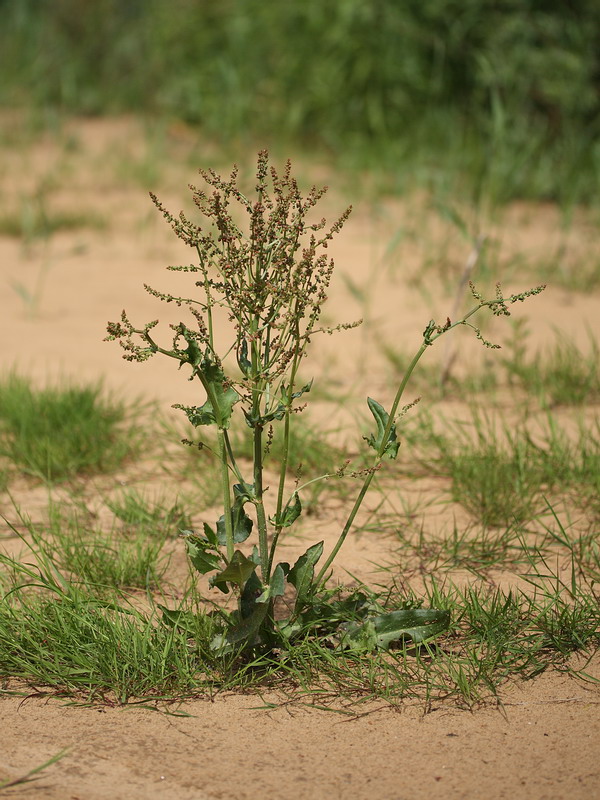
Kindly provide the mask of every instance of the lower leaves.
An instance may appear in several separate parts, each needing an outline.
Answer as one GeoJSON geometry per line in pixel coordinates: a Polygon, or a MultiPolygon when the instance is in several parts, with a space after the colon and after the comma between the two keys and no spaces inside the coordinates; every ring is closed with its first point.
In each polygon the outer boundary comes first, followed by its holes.
{"type": "MultiPolygon", "coordinates": [[[[314,635],[334,648],[361,652],[387,649],[404,638],[410,638],[415,645],[427,642],[447,630],[450,624],[450,613],[440,609],[404,608],[389,610],[377,594],[358,590],[341,597],[317,584],[314,577],[315,567],[323,552],[323,542],[318,542],[298,558],[293,567],[285,562],[279,563],[274,569],[268,585],[264,585],[256,573],[259,559],[255,556],[249,559],[238,550],[224,569],[210,579],[210,585],[228,594],[231,585],[239,594],[238,608],[231,612],[219,611],[221,629],[211,641],[211,648],[216,654],[224,655],[257,648],[287,650],[298,640],[314,635]],[[275,618],[275,602],[279,598],[281,602],[275,618]],[[287,608],[288,616],[278,613],[287,608]]],[[[215,554],[209,550],[215,545],[208,539],[187,534],[187,545],[191,563],[203,574],[211,570],[215,554]]],[[[164,625],[191,630],[189,614],[161,607],[164,625]]]]}

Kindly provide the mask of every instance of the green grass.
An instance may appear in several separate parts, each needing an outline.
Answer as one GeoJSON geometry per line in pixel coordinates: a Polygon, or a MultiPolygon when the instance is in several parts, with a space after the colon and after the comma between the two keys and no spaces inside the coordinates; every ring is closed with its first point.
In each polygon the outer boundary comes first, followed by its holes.
{"type": "Polygon", "coordinates": [[[38,541],[58,568],[70,576],[71,582],[83,581],[87,587],[103,595],[114,589],[143,589],[147,591],[158,589],[163,575],[168,565],[168,560],[163,552],[165,537],[155,535],[150,539],[147,529],[141,528],[127,534],[113,529],[107,530],[92,525],[91,521],[75,510],[61,508],[54,504],[50,506],[49,525],[42,530],[30,521],[26,521],[26,529],[34,541],[38,541]]]}
{"type": "Polygon", "coordinates": [[[540,279],[553,286],[559,286],[571,291],[586,293],[597,291],[600,287],[600,258],[596,252],[592,252],[586,247],[584,255],[568,266],[563,264],[563,258],[559,255],[554,259],[543,258],[536,265],[535,270],[540,279]]]}
{"type": "MultiPolygon", "coordinates": [[[[531,353],[528,346],[529,334],[524,320],[517,320],[513,326],[513,334],[510,340],[503,344],[504,357],[500,359],[485,357],[480,366],[459,377],[455,377],[450,368],[443,382],[444,364],[428,363],[421,369],[412,385],[414,390],[435,398],[442,397],[462,397],[471,392],[492,397],[493,392],[507,386],[522,391],[524,399],[529,403],[535,399],[542,408],[549,409],[561,406],[582,406],[600,403],[600,348],[590,333],[589,346],[583,349],[557,331],[554,341],[543,349],[531,353]]],[[[391,368],[394,376],[404,374],[410,361],[408,356],[391,346],[381,343],[381,350],[391,368]]],[[[447,354],[452,358],[453,350],[447,354]]]]}
{"type": "Polygon", "coordinates": [[[542,406],[549,407],[596,403],[600,401],[600,350],[594,338],[590,334],[590,345],[584,353],[574,342],[557,332],[552,346],[528,356],[526,343],[528,335],[525,325],[522,321],[514,326],[514,335],[509,357],[504,359],[503,363],[509,384],[520,388],[529,394],[537,397],[542,406]]]}
{"type": "Polygon", "coordinates": [[[451,498],[465,507],[484,527],[498,525],[503,526],[530,521],[536,517],[541,507],[541,493],[543,489],[543,474],[530,468],[529,449],[522,438],[511,442],[506,450],[501,448],[496,441],[482,442],[472,450],[466,448],[446,459],[446,466],[451,476],[451,498]]]}
{"type": "Polygon", "coordinates": [[[64,382],[38,389],[27,379],[12,373],[0,381],[0,454],[10,467],[21,473],[52,482],[71,479],[78,475],[113,471],[140,450],[141,430],[133,421],[139,412],[103,392],[99,385],[85,386],[70,385],[64,382]]]}
{"type": "MultiPolygon", "coordinates": [[[[438,532],[426,530],[422,524],[414,530],[399,523],[397,519],[391,519],[384,524],[383,529],[395,535],[399,544],[396,548],[404,560],[403,574],[438,574],[442,570],[467,570],[478,577],[487,579],[493,571],[516,571],[528,562],[528,551],[535,546],[528,543],[528,538],[518,523],[505,527],[495,526],[485,527],[478,523],[460,526],[454,521],[451,530],[438,532]]],[[[377,528],[383,530],[381,524],[377,528]]]]}
{"type": "Polygon", "coordinates": [[[38,775],[41,772],[60,760],[68,754],[69,750],[66,748],[57,753],[49,759],[44,762],[33,767],[23,774],[21,774],[14,778],[8,778],[0,783],[0,791],[11,788],[16,786],[20,786],[33,780],[35,780],[34,776],[38,775]]]}
{"type": "Polygon", "coordinates": [[[422,474],[449,479],[449,497],[464,507],[482,527],[525,525],[535,520],[546,505],[545,494],[560,498],[587,512],[591,519],[598,518],[599,505],[597,499],[600,486],[600,420],[586,421],[578,416],[568,422],[574,433],[566,434],[563,420],[550,412],[532,422],[509,419],[501,413],[485,416],[476,408],[467,423],[444,420],[442,425],[434,429],[432,418],[426,414],[416,415],[403,432],[419,465],[401,467],[422,474]]]}
{"type": "Polygon", "coordinates": [[[160,538],[177,537],[182,529],[189,529],[192,524],[189,515],[178,502],[171,503],[159,496],[151,498],[133,488],[122,492],[116,497],[107,501],[107,505],[116,517],[124,524],[125,528],[147,536],[160,538]]]}

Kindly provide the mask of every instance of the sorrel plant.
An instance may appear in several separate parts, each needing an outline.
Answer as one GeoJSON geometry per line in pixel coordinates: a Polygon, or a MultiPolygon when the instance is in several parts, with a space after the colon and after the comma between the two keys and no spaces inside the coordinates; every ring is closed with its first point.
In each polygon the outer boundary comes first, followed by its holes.
{"type": "MultiPolygon", "coordinates": [[[[396,424],[409,407],[401,405],[406,386],[420,358],[436,340],[458,326],[469,326],[486,347],[498,347],[485,340],[470,319],[485,307],[496,315],[509,315],[509,306],[541,291],[543,286],[505,298],[499,285],[493,298],[487,300],[471,286],[476,305],[460,319],[440,324],[430,320],[423,333],[421,345],[406,369],[389,412],[371,397],[367,401],[377,428],[366,441],[374,452],[369,465],[353,475],[363,481],[334,546],[321,564],[325,542],[314,543],[293,565],[276,560],[280,537],[301,517],[303,485],[297,485],[290,493],[286,486],[291,427],[312,384],[299,385],[298,372],[314,335],[351,327],[359,323],[342,324],[331,330],[319,322],[335,265],[325,250],[350,215],[350,207],[328,228],[324,219],[310,223],[309,216],[327,189],[313,188],[303,198],[288,161],[282,174],[268,165],[268,153],[262,150],[258,157],[255,196],[252,200],[240,191],[236,166],[227,180],[210,170],[200,172],[210,191],[190,186],[196,206],[210,224],[204,229],[183,215],[173,216],[153,194],[151,199],[175,232],[197,255],[197,263],[167,268],[194,275],[199,297],[176,296],[145,286],[146,291],[164,302],[186,308],[193,320],[171,325],[173,333],[169,347],[158,343],[154,332],[158,319],[136,329],[124,310],[120,322],[109,323],[107,340],[118,340],[127,360],[142,362],[160,353],[188,370],[189,379],[200,381],[204,403],[198,406],[176,405],[194,427],[211,426],[217,431],[215,452],[220,469],[223,513],[214,526],[204,523],[203,532],[183,531],[191,564],[202,574],[212,573],[211,587],[237,596],[237,610],[223,616],[223,629],[212,644],[217,651],[228,652],[261,646],[284,646],[297,636],[313,633],[335,634],[343,647],[384,647],[407,634],[417,643],[441,633],[449,624],[448,613],[437,609],[405,608],[389,611],[373,596],[360,591],[341,599],[325,588],[334,560],[350,531],[374,476],[386,459],[395,459],[400,445],[396,424]],[[264,452],[276,423],[283,426],[283,451],[273,508],[266,509],[263,470],[264,452]],[[242,415],[253,436],[253,464],[251,477],[245,474],[233,449],[230,428],[234,414],[242,415]],[[290,586],[296,598],[286,619],[275,619],[274,603],[290,586]],[[247,555],[239,547],[252,533],[253,521],[245,507],[254,506],[259,544],[247,555]],[[230,334],[224,348],[217,345],[217,328],[225,321],[230,334]],[[241,227],[233,213],[235,209],[247,215],[247,224],[241,227]]],[[[182,613],[165,610],[165,621],[183,625],[182,613]]],[[[330,472],[313,481],[334,477],[330,472]]],[[[333,473],[342,476],[346,466],[333,473]]]]}

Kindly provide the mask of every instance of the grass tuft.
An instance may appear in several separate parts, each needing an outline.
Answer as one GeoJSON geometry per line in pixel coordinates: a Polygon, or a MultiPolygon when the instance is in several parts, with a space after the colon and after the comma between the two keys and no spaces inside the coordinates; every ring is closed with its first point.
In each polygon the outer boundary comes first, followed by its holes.
{"type": "Polygon", "coordinates": [[[504,360],[504,364],[510,385],[515,385],[538,397],[541,404],[546,407],[578,405],[600,401],[600,350],[596,341],[591,337],[589,352],[584,353],[571,341],[558,334],[553,347],[545,352],[539,352],[527,359],[525,340],[527,333],[522,324],[516,323],[515,328],[515,339],[510,357],[504,360]]]}
{"type": "Polygon", "coordinates": [[[151,537],[177,537],[182,529],[188,529],[193,526],[190,517],[178,502],[170,503],[163,498],[157,497],[150,499],[145,494],[134,489],[121,492],[119,496],[107,502],[108,507],[119,520],[123,522],[125,527],[151,537]]]}
{"type": "Polygon", "coordinates": [[[59,384],[40,389],[34,388],[29,380],[12,373],[0,382],[0,455],[21,473],[52,482],[70,479],[78,475],[112,471],[137,452],[141,443],[141,431],[131,419],[131,410],[123,403],[103,394],[100,385],[82,386],[59,384]]]}

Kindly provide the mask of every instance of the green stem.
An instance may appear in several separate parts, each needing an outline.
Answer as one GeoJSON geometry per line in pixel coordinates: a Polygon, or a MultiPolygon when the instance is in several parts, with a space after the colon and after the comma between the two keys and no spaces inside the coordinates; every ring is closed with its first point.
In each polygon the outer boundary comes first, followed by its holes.
{"type": "Polygon", "coordinates": [[[315,580],[315,586],[319,586],[345,540],[352,526],[356,516],[373,479],[375,467],[366,476],[359,493],[342,531],[334,547],[323,566],[319,572],[315,580]]]}
{"type": "MultiPolygon", "coordinates": [[[[290,413],[287,409],[284,422],[284,439],[283,452],[280,471],[275,519],[280,520],[283,508],[283,500],[289,453],[290,425],[290,413]]],[[[275,529],[269,555],[269,564],[268,571],[270,575],[272,569],[277,545],[282,529],[282,525],[277,525],[275,529]]]]}
{"type": "Polygon", "coordinates": [[[218,442],[218,453],[221,466],[221,473],[222,493],[224,514],[227,557],[228,563],[234,555],[234,543],[233,524],[231,512],[231,503],[229,477],[229,467],[227,461],[227,457],[225,437],[225,430],[219,426],[217,434],[218,442]]]}
{"type": "MultiPolygon", "coordinates": [[[[281,518],[284,505],[284,499],[285,483],[289,459],[291,409],[293,397],[292,398],[299,362],[299,355],[296,349],[290,373],[290,377],[286,401],[286,409],[284,421],[284,432],[283,451],[280,469],[275,519],[277,520],[281,518]]],[[[278,542],[282,529],[282,525],[277,525],[274,533],[269,556],[269,566],[268,571],[270,575],[272,569],[278,542]]]]}
{"type": "Polygon", "coordinates": [[[257,518],[262,581],[266,586],[270,579],[267,523],[263,499],[263,487],[262,438],[262,427],[257,424],[254,428],[253,434],[254,446],[254,483],[255,503],[257,518]]]}
{"type": "Polygon", "coordinates": [[[245,481],[237,464],[233,451],[231,444],[230,438],[227,430],[224,430],[224,437],[226,449],[229,461],[229,465],[237,479],[240,484],[244,485],[245,481]]]}
{"type": "Polygon", "coordinates": [[[431,335],[424,339],[421,346],[411,361],[398,388],[390,411],[388,421],[384,430],[380,446],[377,452],[372,465],[365,479],[348,518],[334,547],[318,574],[315,581],[317,586],[322,582],[328,570],[347,537],[356,516],[373,479],[374,473],[382,462],[388,441],[403,394],[416,366],[426,350],[432,343],[450,330],[459,325],[465,324],[467,320],[483,307],[491,304],[484,301],[469,312],[461,319],[435,335],[431,335]]]}

